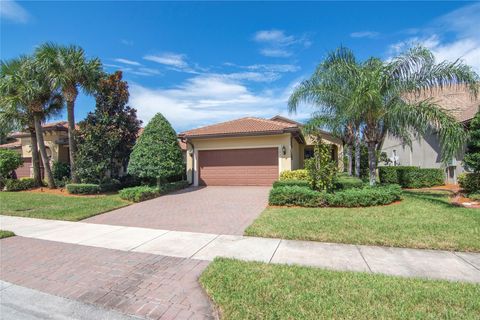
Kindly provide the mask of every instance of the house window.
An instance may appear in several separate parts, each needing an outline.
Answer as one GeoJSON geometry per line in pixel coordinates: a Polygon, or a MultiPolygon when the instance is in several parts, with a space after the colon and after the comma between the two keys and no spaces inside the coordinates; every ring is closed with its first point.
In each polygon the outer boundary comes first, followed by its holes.
{"type": "Polygon", "coordinates": [[[304,159],[308,159],[313,157],[314,156],[314,152],[313,148],[305,148],[304,153],[304,159]]]}

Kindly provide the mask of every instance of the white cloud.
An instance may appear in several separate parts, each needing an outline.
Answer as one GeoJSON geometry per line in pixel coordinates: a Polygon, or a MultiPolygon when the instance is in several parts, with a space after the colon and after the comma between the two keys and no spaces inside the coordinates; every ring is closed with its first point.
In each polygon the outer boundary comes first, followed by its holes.
{"type": "Polygon", "coordinates": [[[293,55],[293,52],[290,51],[285,49],[279,48],[265,48],[260,50],[261,54],[268,57],[279,57],[284,58],[289,57],[293,55]]]}
{"type": "Polygon", "coordinates": [[[455,61],[459,58],[465,63],[471,66],[476,72],[480,74],[480,34],[478,30],[478,21],[480,21],[480,2],[474,4],[465,6],[441,17],[435,20],[425,28],[421,29],[415,29],[417,35],[390,45],[388,54],[391,56],[395,55],[414,45],[421,45],[426,47],[432,51],[436,58],[437,62],[446,61],[455,61]]]}
{"type": "Polygon", "coordinates": [[[122,58],[118,58],[113,60],[120,63],[122,63],[135,66],[140,66],[141,64],[139,62],[127,59],[122,58]]]}
{"type": "MultiPolygon", "coordinates": [[[[251,91],[248,87],[230,78],[208,75],[210,76],[196,76],[187,80],[179,86],[169,89],[150,89],[135,83],[130,84],[130,104],[138,110],[138,115],[146,124],[156,113],[161,112],[172,124],[179,131],[213,123],[246,116],[269,117],[280,113],[286,115],[286,102],[292,89],[291,86],[281,89],[271,89],[266,91],[256,92],[251,91]]],[[[306,117],[306,113],[298,113],[294,118],[306,117]]]]}
{"type": "Polygon", "coordinates": [[[0,3],[0,17],[7,19],[14,22],[21,23],[26,23],[29,21],[30,17],[29,13],[21,6],[15,1],[11,0],[1,0],[0,3]]]}
{"type": "Polygon", "coordinates": [[[152,55],[147,55],[143,57],[146,60],[152,61],[158,63],[179,68],[182,68],[187,66],[187,62],[185,61],[186,55],[182,54],[172,53],[162,53],[164,54],[152,55]]]}
{"type": "Polygon", "coordinates": [[[134,42],[130,40],[126,39],[121,39],[120,42],[125,45],[128,46],[133,46],[134,42]]]}
{"type": "Polygon", "coordinates": [[[361,31],[359,32],[352,32],[350,35],[351,37],[356,38],[375,38],[379,36],[379,33],[374,31],[361,31]]]}
{"type": "Polygon", "coordinates": [[[294,50],[300,47],[307,48],[311,46],[311,42],[305,34],[299,37],[292,35],[287,34],[282,30],[271,29],[273,30],[261,30],[255,33],[253,40],[261,45],[260,53],[265,56],[272,57],[279,57],[284,58],[292,56],[294,52],[294,50]]]}

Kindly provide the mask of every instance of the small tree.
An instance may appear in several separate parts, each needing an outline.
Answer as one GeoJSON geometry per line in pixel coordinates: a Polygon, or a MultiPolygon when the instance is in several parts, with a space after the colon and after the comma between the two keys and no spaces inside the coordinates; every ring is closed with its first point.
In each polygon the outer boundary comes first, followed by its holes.
{"type": "Polygon", "coordinates": [[[469,135],[469,139],[467,145],[467,149],[463,160],[466,168],[475,172],[480,172],[480,112],[477,112],[476,116],[473,119],[470,124],[469,135]]]}
{"type": "Polygon", "coordinates": [[[312,158],[305,160],[305,167],[309,173],[310,181],[313,189],[318,190],[324,190],[331,191],[334,185],[337,168],[336,164],[332,161],[331,154],[331,150],[329,146],[323,143],[320,138],[317,138],[315,143],[314,150],[314,155],[312,158]]]}
{"type": "Polygon", "coordinates": [[[136,109],[127,106],[129,95],[127,82],[122,80],[122,73],[119,71],[102,79],[98,86],[98,91],[95,95],[96,101],[96,108],[93,113],[89,113],[84,121],[80,122],[77,137],[76,171],[82,181],[94,183],[99,183],[106,178],[117,178],[121,173],[121,169],[126,167],[142,121],[137,119],[136,109]]]}
{"type": "Polygon", "coordinates": [[[12,150],[4,149],[0,149],[0,180],[3,179],[10,177],[13,171],[22,165],[23,162],[20,154],[19,153],[12,150]]]}
{"type": "Polygon", "coordinates": [[[128,172],[133,175],[146,180],[155,180],[159,185],[168,179],[173,177],[182,175],[184,170],[183,159],[182,153],[178,143],[176,133],[166,118],[162,114],[157,113],[148,124],[145,128],[143,133],[139,138],[133,149],[128,167],[128,172]]]}

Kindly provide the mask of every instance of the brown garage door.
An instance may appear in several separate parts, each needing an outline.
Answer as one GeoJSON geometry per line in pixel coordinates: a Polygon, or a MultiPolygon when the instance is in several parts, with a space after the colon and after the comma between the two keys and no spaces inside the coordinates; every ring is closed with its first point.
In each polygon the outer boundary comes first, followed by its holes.
{"type": "Polygon", "coordinates": [[[277,179],[279,174],[278,167],[278,148],[260,148],[258,149],[213,150],[203,151],[199,151],[198,157],[199,159],[199,180],[201,185],[270,185],[277,179]]]}

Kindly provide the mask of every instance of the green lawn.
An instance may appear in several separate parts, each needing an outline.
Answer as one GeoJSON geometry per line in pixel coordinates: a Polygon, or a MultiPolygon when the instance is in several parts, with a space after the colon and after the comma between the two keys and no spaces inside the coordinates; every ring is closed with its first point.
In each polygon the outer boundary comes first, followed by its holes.
{"type": "Polygon", "coordinates": [[[217,258],[201,276],[200,281],[209,295],[219,308],[222,319],[396,319],[480,319],[480,285],[442,281],[411,279],[362,273],[330,271],[305,267],[267,264],[254,262],[243,262],[231,259],[217,258]]]}
{"type": "Polygon", "coordinates": [[[0,239],[11,237],[16,235],[13,232],[4,230],[0,230],[0,239]]]}
{"type": "Polygon", "coordinates": [[[129,202],[120,199],[118,195],[104,195],[79,197],[23,192],[0,192],[0,214],[7,215],[37,218],[76,221],[84,219],[88,217],[130,204],[129,202]]]}
{"type": "Polygon", "coordinates": [[[397,204],[364,208],[268,208],[246,229],[245,235],[254,236],[317,241],[402,247],[471,251],[480,252],[480,210],[456,207],[449,203],[448,193],[435,191],[406,191],[402,202],[397,204]]]}

